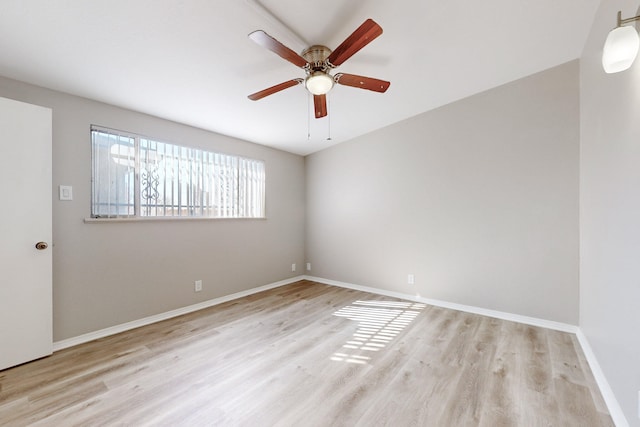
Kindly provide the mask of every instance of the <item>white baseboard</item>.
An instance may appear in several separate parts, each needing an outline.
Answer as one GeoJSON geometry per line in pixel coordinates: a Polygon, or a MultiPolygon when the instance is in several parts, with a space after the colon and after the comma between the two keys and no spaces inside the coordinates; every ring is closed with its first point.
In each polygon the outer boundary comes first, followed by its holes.
{"type": "Polygon", "coordinates": [[[629,424],[611,388],[584,333],[579,329],[576,334],[578,340],[602,395],[612,419],[617,427],[629,427],[629,424]]]}
{"type": "Polygon", "coordinates": [[[520,323],[529,325],[542,327],[565,332],[575,333],[579,330],[578,326],[564,323],[520,315],[477,307],[426,298],[418,296],[353,284],[323,278],[308,276],[304,276],[304,279],[335,286],[357,290],[386,296],[399,298],[435,306],[457,310],[520,323]]]}
{"type": "Polygon", "coordinates": [[[110,327],[53,343],[53,352],[74,346],[129,330],[161,321],[196,311],[253,294],[282,286],[302,280],[304,276],[300,276],[288,279],[228,295],[177,309],[110,327]]]}

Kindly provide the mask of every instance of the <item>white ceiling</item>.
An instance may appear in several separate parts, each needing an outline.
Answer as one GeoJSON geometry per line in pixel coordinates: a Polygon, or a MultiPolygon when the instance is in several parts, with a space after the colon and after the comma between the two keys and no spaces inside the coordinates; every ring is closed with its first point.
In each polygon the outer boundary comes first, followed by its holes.
{"type": "Polygon", "coordinates": [[[142,112],[302,155],[342,142],[434,108],[579,57],[600,0],[465,0],[326,0],[308,3],[295,0],[202,0],[2,0],[0,7],[0,75],[142,112]],[[246,98],[251,93],[305,74],[302,70],[251,41],[246,34],[260,28],[299,53],[307,46],[295,34],[310,44],[323,44],[334,49],[366,19],[371,17],[385,30],[383,34],[335,70],[392,81],[389,90],[383,94],[338,85],[329,93],[329,117],[315,120],[304,86],[296,86],[255,102],[246,98]],[[263,7],[277,19],[259,11],[263,7]]]}

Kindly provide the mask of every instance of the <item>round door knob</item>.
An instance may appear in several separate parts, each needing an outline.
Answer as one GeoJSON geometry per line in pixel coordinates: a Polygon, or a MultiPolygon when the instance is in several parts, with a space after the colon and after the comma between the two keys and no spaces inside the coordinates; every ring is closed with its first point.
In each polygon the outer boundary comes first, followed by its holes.
{"type": "Polygon", "coordinates": [[[44,250],[48,248],[48,244],[45,242],[39,242],[34,246],[39,250],[44,250]]]}

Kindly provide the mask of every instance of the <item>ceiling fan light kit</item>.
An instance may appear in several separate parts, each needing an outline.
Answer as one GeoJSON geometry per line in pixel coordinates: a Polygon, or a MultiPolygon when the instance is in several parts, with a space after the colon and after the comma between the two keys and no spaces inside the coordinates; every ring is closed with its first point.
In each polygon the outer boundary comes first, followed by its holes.
{"type": "Polygon", "coordinates": [[[308,75],[305,81],[305,85],[307,89],[311,94],[316,95],[322,95],[328,93],[334,85],[334,81],[331,76],[321,71],[317,71],[308,75]]]}
{"type": "Polygon", "coordinates": [[[304,82],[305,87],[314,97],[315,118],[320,118],[327,115],[326,94],[337,84],[349,86],[381,93],[388,89],[390,82],[362,76],[340,73],[333,76],[329,72],[340,65],[372,41],[382,33],[382,29],[373,19],[368,19],[333,51],[325,46],[319,45],[313,45],[306,49],[299,55],[260,29],[249,34],[249,36],[254,42],[270,50],[286,60],[303,69],[306,75],[305,79],[295,79],[281,83],[248,96],[248,98],[255,101],[288,88],[304,82]]]}

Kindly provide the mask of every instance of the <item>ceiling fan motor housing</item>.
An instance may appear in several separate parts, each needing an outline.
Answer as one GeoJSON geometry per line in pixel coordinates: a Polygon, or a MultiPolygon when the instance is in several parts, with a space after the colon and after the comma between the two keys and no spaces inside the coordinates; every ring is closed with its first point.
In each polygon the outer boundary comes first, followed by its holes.
{"type": "Polygon", "coordinates": [[[319,45],[313,45],[303,51],[301,55],[310,65],[310,69],[309,72],[318,71],[322,71],[327,72],[330,67],[326,61],[327,57],[331,54],[332,50],[325,46],[319,45]]]}

